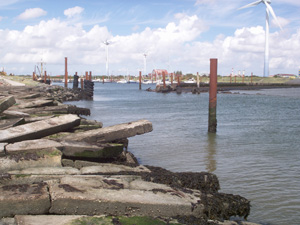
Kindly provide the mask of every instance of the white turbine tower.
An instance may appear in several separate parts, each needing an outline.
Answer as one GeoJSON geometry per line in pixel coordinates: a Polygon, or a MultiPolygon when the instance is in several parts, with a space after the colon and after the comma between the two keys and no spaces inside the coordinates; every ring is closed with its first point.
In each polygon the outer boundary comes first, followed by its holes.
{"type": "Polygon", "coordinates": [[[109,41],[107,40],[103,42],[106,46],[105,45],[106,49],[106,72],[108,78],[109,76],[109,58],[108,47],[110,43],[111,42],[107,42],[109,41]]]}
{"type": "Polygon", "coordinates": [[[266,7],[266,22],[265,41],[265,50],[264,73],[264,77],[270,76],[269,75],[269,13],[271,13],[272,17],[273,17],[277,24],[280,28],[282,31],[282,28],[274,12],[274,11],[270,5],[271,4],[271,0],[261,0],[254,2],[240,8],[238,9],[242,9],[250,7],[255,6],[261,3],[264,3],[266,7]]]}

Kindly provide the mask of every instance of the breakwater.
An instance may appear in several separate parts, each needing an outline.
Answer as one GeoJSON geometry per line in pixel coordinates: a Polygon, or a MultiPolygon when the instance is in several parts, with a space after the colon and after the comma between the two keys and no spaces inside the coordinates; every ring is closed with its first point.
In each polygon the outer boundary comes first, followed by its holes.
{"type": "Polygon", "coordinates": [[[146,120],[140,120],[106,127],[102,127],[101,122],[87,120],[79,116],[87,113],[88,109],[62,104],[62,98],[71,90],[43,86],[41,87],[3,88],[1,92],[1,124],[4,129],[0,130],[1,152],[1,175],[0,179],[1,187],[1,217],[11,217],[9,221],[28,220],[32,217],[21,217],[17,215],[43,215],[49,213],[59,215],[85,215],[106,216],[104,219],[121,220],[125,217],[133,218],[131,216],[159,218],[167,223],[171,219],[176,219],[179,224],[223,224],[213,221],[228,219],[233,216],[247,217],[250,211],[250,202],[241,196],[221,193],[218,179],[214,174],[203,172],[176,173],[160,168],[140,165],[133,155],[127,151],[128,138],[152,131],[152,123],[146,120]],[[61,89],[61,96],[57,95],[58,89],[61,89]]]}

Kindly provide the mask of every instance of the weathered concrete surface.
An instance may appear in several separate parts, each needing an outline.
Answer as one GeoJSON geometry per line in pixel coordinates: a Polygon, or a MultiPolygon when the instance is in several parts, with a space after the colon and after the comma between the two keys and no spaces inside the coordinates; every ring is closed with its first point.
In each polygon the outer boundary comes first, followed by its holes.
{"type": "Polygon", "coordinates": [[[0,157],[6,156],[5,155],[5,146],[9,143],[0,143],[0,157]]]}
{"type": "Polygon", "coordinates": [[[40,139],[36,140],[29,140],[18,142],[12,144],[8,144],[6,147],[6,151],[7,155],[25,153],[35,153],[36,151],[50,149],[54,148],[58,148],[58,149],[62,148],[62,145],[58,142],[52,140],[44,139],[40,139]]]}
{"type": "MultiPolygon", "coordinates": [[[[159,185],[164,187],[159,189],[155,188],[148,191],[136,186],[131,187],[132,180],[128,180],[113,178],[105,178],[101,179],[74,177],[68,177],[61,179],[60,183],[54,183],[49,184],[49,188],[52,201],[52,205],[50,209],[50,213],[58,214],[97,215],[107,214],[118,215],[157,216],[163,216],[168,217],[182,215],[199,217],[203,216],[203,206],[198,202],[200,199],[193,195],[176,190],[164,185],[159,185]],[[129,188],[124,188],[129,185],[129,188]]],[[[147,186],[158,185],[149,182],[147,186]]]]}
{"type": "Polygon", "coordinates": [[[46,166],[42,168],[28,168],[20,170],[11,171],[7,172],[12,175],[79,175],[80,173],[80,171],[78,169],[70,167],[46,167],[46,166]]]}
{"type": "Polygon", "coordinates": [[[32,99],[41,97],[41,94],[39,93],[32,93],[34,94],[29,94],[22,97],[20,98],[25,99],[32,99]]]}
{"type": "Polygon", "coordinates": [[[53,149],[45,149],[37,151],[33,153],[31,153],[13,154],[4,157],[0,157],[0,173],[4,173],[8,171],[15,170],[19,170],[28,168],[39,167],[61,167],[61,155],[62,155],[61,151],[55,148],[51,148],[53,149]]]}
{"type": "Polygon", "coordinates": [[[72,134],[62,138],[64,139],[62,140],[77,141],[84,141],[90,143],[101,143],[108,142],[120,139],[123,139],[150,132],[153,130],[152,125],[152,123],[147,120],[139,120],[137,121],[131,122],[98,129],[88,131],[75,134],[72,134]]]}
{"type": "Polygon", "coordinates": [[[30,117],[30,114],[17,111],[9,110],[5,110],[2,114],[7,118],[19,118],[30,117]]]}
{"type": "Polygon", "coordinates": [[[38,99],[38,100],[33,101],[22,104],[19,105],[18,108],[35,108],[47,106],[51,106],[55,105],[53,100],[38,99]]]}
{"type": "Polygon", "coordinates": [[[96,166],[84,167],[80,169],[81,174],[86,174],[84,175],[91,174],[110,174],[126,172],[132,172],[139,173],[143,172],[148,173],[151,171],[145,167],[141,165],[137,167],[130,167],[122,165],[119,165],[107,163],[103,163],[103,164],[96,166]]]}
{"type": "Polygon", "coordinates": [[[80,124],[80,118],[76,115],[69,114],[49,119],[28,124],[22,125],[4,130],[0,130],[0,142],[7,142],[11,143],[16,142],[33,139],[41,138],[49,135],[68,130],[80,124]]]}
{"type": "Polygon", "coordinates": [[[47,213],[50,207],[50,201],[49,194],[47,189],[47,185],[44,183],[40,183],[36,184],[28,185],[30,184],[18,185],[10,185],[0,186],[0,218],[5,217],[10,217],[19,214],[23,215],[30,214],[43,214],[47,213]]]}
{"type": "Polygon", "coordinates": [[[52,115],[50,116],[40,116],[28,117],[24,118],[26,123],[30,123],[44,120],[53,118],[56,116],[52,115]]]}
{"type": "Polygon", "coordinates": [[[48,106],[36,108],[28,108],[20,109],[20,111],[25,113],[32,114],[38,114],[36,115],[43,114],[62,114],[68,114],[68,110],[69,106],[67,105],[60,105],[56,106],[48,106]]]}
{"type": "Polygon", "coordinates": [[[10,119],[0,120],[0,130],[9,129],[7,128],[14,127],[20,125],[25,124],[25,122],[24,118],[13,118],[15,119],[10,119]]]}
{"type": "Polygon", "coordinates": [[[9,97],[0,98],[0,113],[1,113],[7,109],[12,106],[16,103],[16,101],[14,97],[15,96],[7,96],[9,97]]]}
{"type": "Polygon", "coordinates": [[[70,225],[75,221],[78,219],[85,217],[86,216],[68,215],[59,215],[61,216],[55,215],[46,215],[30,216],[18,215],[16,216],[15,217],[15,221],[17,225],[70,225]]]}
{"type": "Polygon", "coordinates": [[[104,158],[111,158],[119,156],[123,151],[123,145],[121,144],[108,144],[110,143],[96,145],[92,145],[85,142],[74,142],[63,141],[61,143],[63,147],[63,155],[72,157],[89,158],[95,158],[99,159],[104,158]]]}

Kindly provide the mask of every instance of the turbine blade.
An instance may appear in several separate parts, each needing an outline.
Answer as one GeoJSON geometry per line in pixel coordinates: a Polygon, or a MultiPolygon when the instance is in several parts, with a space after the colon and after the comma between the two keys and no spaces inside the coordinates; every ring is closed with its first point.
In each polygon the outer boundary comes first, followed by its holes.
{"type": "Polygon", "coordinates": [[[273,9],[270,5],[269,3],[265,2],[265,4],[267,8],[272,15],[272,16],[276,22],[278,26],[279,26],[281,30],[283,30],[277,18],[273,9]]]}
{"type": "Polygon", "coordinates": [[[254,2],[244,6],[238,9],[238,10],[251,7],[255,6],[263,2],[263,0],[259,0],[259,1],[254,2]]]}

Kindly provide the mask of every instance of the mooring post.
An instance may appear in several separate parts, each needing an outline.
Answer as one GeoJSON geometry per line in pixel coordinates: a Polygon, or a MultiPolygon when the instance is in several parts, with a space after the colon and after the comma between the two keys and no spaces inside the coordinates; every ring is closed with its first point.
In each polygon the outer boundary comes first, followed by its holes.
{"type": "Polygon", "coordinates": [[[141,71],[139,71],[139,90],[141,90],[141,81],[142,83],[141,78],[141,71]]]}
{"type": "Polygon", "coordinates": [[[200,86],[199,79],[199,72],[197,72],[197,88],[201,87],[200,86]]]}
{"type": "Polygon", "coordinates": [[[65,85],[64,85],[66,89],[68,86],[68,77],[67,64],[67,57],[65,57],[65,85]]]}
{"type": "Polygon", "coordinates": [[[171,73],[171,85],[173,85],[173,73],[171,73]]]}
{"type": "Polygon", "coordinates": [[[92,81],[92,71],[90,71],[89,74],[89,80],[92,81]]]}
{"type": "Polygon", "coordinates": [[[44,74],[44,82],[46,85],[47,79],[47,71],[45,71],[44,74]]]}
{"type": "Polygon", "coordinates": [[[165,73],[163,70],[162,74],[163,78],[163,87],[165,90],[166,86],[165,73]]]}
{"type": "Polygon", "coordinates": [[[213,58],[214,59],[210,59],[210,75],[209,94],[209,105],[208,132],[212,133],[216,133],[217,123],[216,113],[217,99],[217,59],[213,58]]]}
{"type": "Polygon", "coordinates": [[[102,76],[102,82],[104,85],[104,76],[102,76]]]}
{"type": "Polygon", "coordinates": [[[84,90],[84,82],[82,77],[81,76],[80,82],[81,86],[81,90],[84,90]]]}

